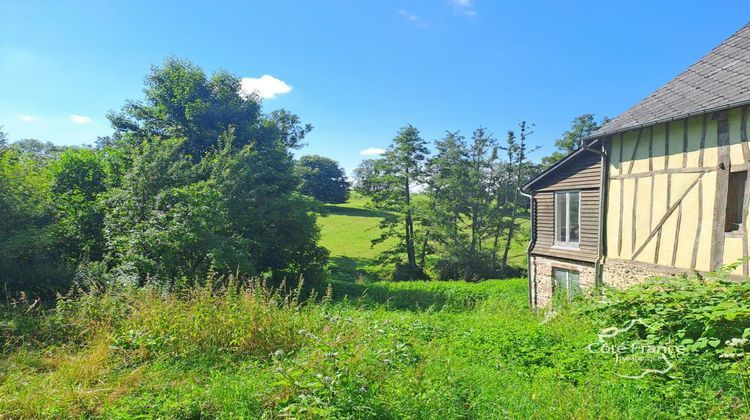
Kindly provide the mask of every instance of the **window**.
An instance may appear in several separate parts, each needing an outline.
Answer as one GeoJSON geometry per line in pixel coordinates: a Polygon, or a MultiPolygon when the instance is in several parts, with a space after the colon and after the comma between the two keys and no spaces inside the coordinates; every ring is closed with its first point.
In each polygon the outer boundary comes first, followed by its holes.
{"type": "Polygon", "coordinates": [[[578,294],[580,292],[579,279],[579,272],[576,271],[558,268],[553,268],[554,290],[557,291],[563,291],[570,296],[578,294]]]}
{"type": "Polygon", "coordinates": [[[559,192],[555,193],[555,242],[558,243],[577,245],[580,239],[580,191],[568,191],[566,192],[559,192]]]}
{"type": "Polygon", "coordinates": [[[733,232],[741,230],[744,221],[742,219],[746,205],[745,200],[745,187],[748,171],[739,171],[729,173],[729,180],[727,201],[725,225],[725,232],[733,232]]]}

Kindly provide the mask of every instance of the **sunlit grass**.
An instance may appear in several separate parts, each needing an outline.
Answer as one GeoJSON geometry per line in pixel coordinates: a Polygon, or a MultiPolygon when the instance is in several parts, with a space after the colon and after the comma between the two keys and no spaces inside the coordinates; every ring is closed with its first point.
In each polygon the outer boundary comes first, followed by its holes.
{"type": "Polygon", "coordinates": [[[747,415],[747,408],[738,398],[728,377],[716,370],[710,375],[686,376],[678,370],[674,379],[653,377],[638,381],[617,377],[614,359],[588,353],[585,346],[596,339],[597,322],[563,308],[552,319],[528,310],[524,279],[470,282],[347,283],[356,289],[340,290],[309,303],[254,288],[240,293],[212,293],[203,289],[178,298],[151,290],[135,290],[99,295],[85,295],[65,301],[58,310],[38,310],[25,314],[24,308],[4,308],[1,313],[3,356],[0,360],[0,412],[9,417],[87,417],[238,418],[278,417],[417,418],[624,418],[747,415]]]}

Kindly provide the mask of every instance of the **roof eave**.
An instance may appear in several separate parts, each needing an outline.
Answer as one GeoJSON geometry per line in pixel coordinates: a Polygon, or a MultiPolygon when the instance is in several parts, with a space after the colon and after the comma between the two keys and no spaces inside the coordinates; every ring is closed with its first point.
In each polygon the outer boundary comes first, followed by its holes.
{"type": "MultiPolygon", "coordinates": [[[[530,187],[550,174],[555,171],[567,162],[582,153],[588,151],[584,147],[580,147],[555,163],[544,171],[521,187],[521,191],[527,194],[530,194],[532,190],[529,190],[530,187]]],[[[587,138],[582,141],[587,141],[587,138]]]]}
{"type": "Polygon", "coordinates": [[[750,100],[742,101],[719,106],[695,112],[691,112],[667,118],[658,119],[651,122],[643,123],[628,127],[610,131],[606,131],[602,133],[595,133],[583,139],[585,141],[590,141],[598,139],[605,140],[606,137],[622,133],[655,125],[661,124],[710,113],[718,112],[747,105],[750,105],[750,100]]]}

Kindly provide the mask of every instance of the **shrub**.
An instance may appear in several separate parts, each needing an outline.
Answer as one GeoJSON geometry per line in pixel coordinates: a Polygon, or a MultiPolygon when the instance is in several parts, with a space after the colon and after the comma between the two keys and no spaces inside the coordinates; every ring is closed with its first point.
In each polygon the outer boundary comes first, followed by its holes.
{"type": "Polygon", "coordinates": [[[655,278],[624,291],[607,291],[602,300],[583,309],[609,325],[623,326],[632,320],[642,320],[632,330],[631,334],[648,344],[661,345],[683,345],[688,353],[699,355],[705,353],[713,355],[728,365],[750,356],[750,282],[734,282],[726,281],[726,269],[704,277],[698,274],[689,277],[667,278],[655,278]]]}

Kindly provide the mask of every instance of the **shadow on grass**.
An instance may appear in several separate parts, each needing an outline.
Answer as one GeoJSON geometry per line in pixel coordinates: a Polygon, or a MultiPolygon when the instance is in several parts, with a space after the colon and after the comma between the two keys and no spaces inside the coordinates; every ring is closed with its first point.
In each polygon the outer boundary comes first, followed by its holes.
{"type": "Polygon", "coordinates": [[[350,282],[361,281],[375,281],[382,280],[374,270],[374,263],[371,259],[342,256],[329,257],[328,270],[334,280],[350,282]]]}
{"type": "Polygon", "coordinates": [[[384,305],[386,309],[415,311],[436,310],[442,310],[463,311],[473,309],[477,303],[489,297],[481,293],[470,293],[462,292],[456,293],[447,288],[436,288],[432,290],[428,288],[392,288],[385,284],[359,283],[331,280],[330,284],[333,292],[333,299],[340,301],[345,299],[357,306],[372,307],[384,305]]]}
{"type": "Polygon", "coordinates": [[[326,215],[341,215],[359,217],[384,218],[390,214],[381,210],[362,208],[357,208],[347,207],[332,205],[325,205],[324,207],[326,211],[322,214],[325,218],[326,215]]]}
{"type": "Polygon", "coordinates": [[[419,311],[431,308],[438,310],[449,306],[454,309],[467,309],[474,306],[478,297],[468,293],[456,294],[445,288],[431,288],[427,287],[411,288],[407,284],[395,285],[390,285],[386,283],[373,283],[384,280],[384,274],[376,267],[371,259],[342,256],[337,256],[329,259],[328,270],[330,274],[329,283],[332,288],[334,300],[347,300],[356,305],[370,307],[385,305],[388,309],[419,311]]]}

